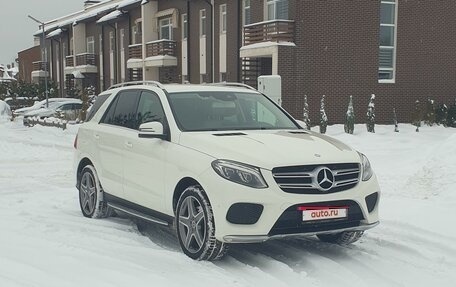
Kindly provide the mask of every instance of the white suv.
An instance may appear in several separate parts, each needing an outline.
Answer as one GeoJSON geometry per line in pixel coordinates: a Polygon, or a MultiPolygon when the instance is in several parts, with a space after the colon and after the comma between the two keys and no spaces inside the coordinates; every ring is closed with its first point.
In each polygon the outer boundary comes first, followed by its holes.
{"type": "Polygon", "coordinates": [[[120,84],[99,95],[87,122],[81,126],[75,141],[76,154],[75,167],[81,209],[84,216],[95,218],[107,217],[114,211],[120,211],[148,221],[175,228],[183,252],[195,260],[213,260],[221,258],[226,252],[228,244],[261,242],[274,238],[317,235],[322,241],[343,244],[348,244],[357,241],[364,231],[378,225],[378,205],[380,189],[368,159],[362,154],[332,138],[302,129],[290,115],[268,98],[255,90],[238,84],[198,85],[162,85],[156,82],[120,84]]]}

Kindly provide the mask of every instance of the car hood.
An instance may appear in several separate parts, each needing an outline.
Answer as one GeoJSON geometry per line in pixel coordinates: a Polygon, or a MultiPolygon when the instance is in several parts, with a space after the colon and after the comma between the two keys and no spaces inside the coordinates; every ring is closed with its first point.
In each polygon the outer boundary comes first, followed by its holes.
{"type": "Polygon", "coordinates": [[[216,159],[223,159],[236,161],[256,166],[270,170],[275,167],[282,166],[301,165],[327,163],[360,162],[360,158],[357,152],[343,143],[330,137],[316,133],[299,130],[300,131],[263,131],[209,132],[185,132],[181,134],[179,144],[214,157],[216,159]]]}

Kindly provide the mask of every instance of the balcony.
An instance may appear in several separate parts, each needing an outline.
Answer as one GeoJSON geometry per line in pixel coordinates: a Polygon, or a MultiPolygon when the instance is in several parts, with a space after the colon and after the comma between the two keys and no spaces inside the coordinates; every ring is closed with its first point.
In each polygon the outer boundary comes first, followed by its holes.
{"type": "Polygon", "coordinates": [[[283,42],[287,42],[294,43],[294,21],[290,20],[273,20],[247,25],[244,26],[244,46],[265,42],[273,42],[278,43],[283,42]]]}
{"type": "Polygon", "coordinates": [[[49,76],[49,63],[42,61],[37,61],[32,63],[33,66],[33,70],[31,74],[32,79],[41,78],[49,76]]]}
{"type": "Polygon", "coordinates": [[[146,43],[146,57],[162,56],[166,55],[176,57],[176,42],[171,40],[167,40],[166,39],[162,40],[154,41],[146,43]]]}
{"type": "Polygon", "coordinates": [[[165,39],[153,41],[146,43],[146,52],[145,67],[158,67],[177,66],[177,47],[176,42],[171,40],[165,39]]]}
{"type": "Polygon", "coordinates": [[[65,74],[71,74],[79,76],[86,73],[98,73],[97,58],[95,54],[91,53],[82,53],[75,56],[71,55],[65,57],[66,64],[65,67],[65,74]]]}
{"type": "Polygon", "coordinates": [[[65,66],[68,67],[74,67],[74,56],[72,55],[68,55],[70,56],[66,56],[65,59],[65,66]]]}
{"type": "Polygon", "coordinates": [[[96,66],[96,55],[92,53],[84,53],[76,55],[76,66],[88,66],[86,65],[96,66]]]}
{"type": "Polygon", "coordinates": [[[41,61],[37,61],[32,63],[33,65],[33,71],[49,71],[49,66],[47,62],[41,61]]]}
{"type": "Polygon", "coordinates": [[[129,59],[142,59],[142,44],[136,44],[134,45],[129,45],[129,59]]]}

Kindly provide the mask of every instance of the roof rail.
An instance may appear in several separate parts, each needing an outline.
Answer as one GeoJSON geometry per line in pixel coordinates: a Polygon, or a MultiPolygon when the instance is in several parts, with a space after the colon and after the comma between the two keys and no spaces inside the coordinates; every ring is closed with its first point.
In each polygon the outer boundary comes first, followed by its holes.
{"type": "Polygon", "coordinates": [[[243,83],[233,82],[220,82],[218,83],[208,83],[205,85],[222,86],[226,86],[239,87],[243,87],[248,89],[257,91],[258,90],[253,87],[243,83]]]}
{"type": "Polygon", "coordinates": [[[127,82],[116,84],[111,86],[106,90],[109,90],[117,88],[130,86],[141,85],[152,85],[164,90],[166,88],[160,82],[156,81],[130,81],[132,82],[127,82]]]}

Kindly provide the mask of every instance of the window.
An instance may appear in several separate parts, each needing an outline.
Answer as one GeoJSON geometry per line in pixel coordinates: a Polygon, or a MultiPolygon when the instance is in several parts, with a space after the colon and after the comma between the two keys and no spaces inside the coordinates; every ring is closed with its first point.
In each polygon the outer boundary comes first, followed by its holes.
{"type": "Polygon", "coordinates": [[[103,94],[105,95],[100,95],[97,97],[95,102],[88,112],[85,121],[90,121],[100,108],[108,98],[109,98],[110,94],[103,94]]]}
{"type": "Polygon", "coordinates": [[[202,10],[200,10],[200,35],[201,37],[205,37],[206,35],[206,10],[204,9],[202,10]]]}
{"type": "Polygon", "coordinates": [[[266,0],[267,10],[267,20],[285,19],[286,21],[288,18],[288,0],[266,0]]]}
{"type": "Polygon", "coordinates": [[[220,4],[220,32],[222,33],[226,33],[227,27],[227,6],[226,4],[222,4],[221,6],[220,4]]]}
{"type": "Polygon", "coordinates": [[[179,127],[183,131],[217,131],[240,130],[287,129],[296,129],[298,128],[291,119],[270,100],[266,97],[258,93],[206,92],[185,92],[181,93],[169,93],[169,101],[179,127]]]}
{"type": "Polygon", "coordinates": [[[397,26],[396,22],[397,18],[397,5],[396,0],[381,0],[380,19],[380,36],[379,59],[379,82],[394,82],[395,75],[396,35],[397,26]]]}
{"type": "Polygon", "coordinates": [[[139,129],[139,126],[144,123],[157,121],[163,124],[166,122],[164,120],[165,116],[160,100],[157,95],[151,92],[147,91],[142,91],[137,111],[137,121],[136,128],[139,129]]]}
{"type": "Polygon", "coordinates": [[[139,91],[125,91],[120,93],[110,106],[105,114],[103,118],[102,123],[124,127],[128,128],[135,129],[137,124],[136,113],[136,109],[139,97],[139,91]]]}
{"type": "Polygon", "coordinates": [[[86,52],[90,54],[94,54],[95,52],[95,45],[94,36],[91,36],[87,37],[87,43],[86,41],[87,47],[87,48],[86,52]]]}
{"type": "Polygon", "coordinates": [[[73,55],[74,43],[73,37],[70,38],[70,44],[69,42],[70,48],[69,46],[70,51],[70,55],[73,55]]]}
{"type": "Polygon", "coordinates": [[[103,36],[101,33],[99,36],[99,54],[102,55],[103,53],[103,36]]]}
{"type": "Polygon", "coordinates": [[[109,31],[110,45],[110,50],[112,53],[115,49],[115,42],[114,33],[112,30],[110,33],[109,31]]]}
{"type": "Polygon", "coordinates": [[[124,29],[120,29],[120,50],[123,51],[124,51],[125,47],[125,42],[124,44],[125,38],[125,31],[124,29]]]}
{"type": "Polygon", "coordinates": [[[160,31],[160,39],[165,39],[172,40],[172,19],[170,18],[164,18],[166,19],[162,19],[159,21],[160,31]]]}
{"type": "Polygon", "coordinates": [[[142,21],[138,20],[137,20],[135,25],[132,26],[132,43],[130,44],[138,44],[142,43],[142,21]]]}
{"type": "Polygon", "coordinates": [[[184,40],[188,38],[188,19],[187,14],[183,14],[182,17],[182,37],[184,40]]]}
{"type": "Polygon", "coordinates": [[[243,21],[244,25],[248,25],[251,24],[251,19],[250,4],[250,0],[244,0],[243,3],[243,21]]]}
{"type": "Polygon", "coordinates": [[[220,72],[220,82],[225,82],[227,80],[226,76],[226,72],[222,72],[221,74],[220,72]]]}

